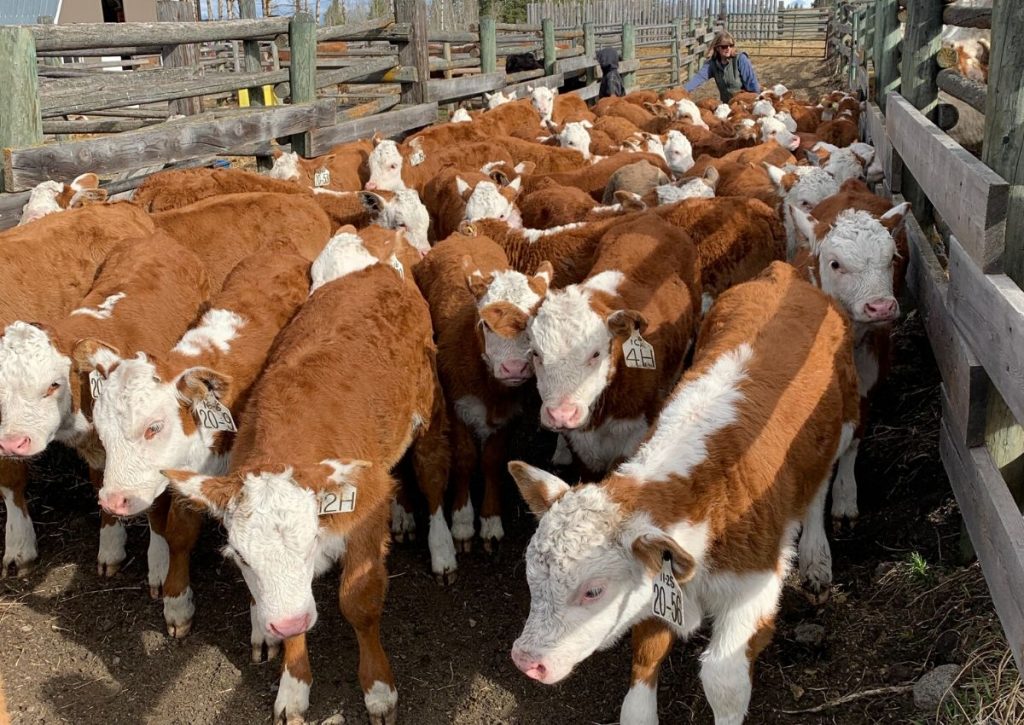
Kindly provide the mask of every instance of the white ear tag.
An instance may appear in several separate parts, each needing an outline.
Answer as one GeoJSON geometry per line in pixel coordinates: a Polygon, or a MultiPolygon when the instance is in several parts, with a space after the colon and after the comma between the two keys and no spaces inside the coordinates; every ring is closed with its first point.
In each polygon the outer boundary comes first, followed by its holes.
{"type": "Polygon", "coordinates": [[[325,187],[329,185],[331,181],[331,175],[330,170],[326,167],[319,167],[314,174],[314,187],[317,188],[325,187]]]}
{"type": "Polygon", "coordinates": [[[349,483],[345,483],[336,491],[322,491],[318,493],[318,515],[329,515],[339,513],[349,513],[354,511],[356,503],[357,491],[356,487],[349,483]]]}
{"type": "Polygon", "coordinates": [[[405,280],[405,272],[404,267],[395,255],[392,255],[389,261],[390,266],[405,280]]]}
{"type": "Polygon", "coordinates": [[[102,394],[105,380],[98,370],[94,370],[89,373],[89,382],[90,394],[94,401],[102,394]]]}
{"type": "Polygon", "coordinates": [[[644,339],[635,328],[629,338],[624,342],[622,347],[626,366],[631,368],[652,369],[656,369],[656,364],[654,350],[652,346],[644,339]]]}
{"type": "Polygon", "coordinates": [[[655,578],[653,584],[652,613],[657,617],[675,625],[678,629],[682,629],[684,624],[684,613],[682,592],[674,576],[671,558],[665,558],[661,570],[655,578]]]}
{"type": "Polygon", "coordinates": [[[424,162],[425,158],[425,153],[421,150],[418,149],[410,155],[409,160],[411,166],[417,166],[424,162]]]}
{"type": "Polygon", "coordinates": [[[204,428],[215,431],[237,432],[237,428],[230,412],[216,397],[210,395],[196,405],[195,414],[200,425],[204,428]]]}

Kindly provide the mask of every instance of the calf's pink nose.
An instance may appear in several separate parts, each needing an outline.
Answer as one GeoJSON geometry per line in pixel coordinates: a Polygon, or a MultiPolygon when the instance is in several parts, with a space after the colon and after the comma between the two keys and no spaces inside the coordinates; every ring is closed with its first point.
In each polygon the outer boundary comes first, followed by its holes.
{"type": "Polygon", "coordinates": [[[525,674],[532,679],[542,681],[547,673],[546,666],[538,659],[513,647],[512,654],[512,658],[517,667],[525,674]]]}
{"type": "Polygon", "coordinates": [[[102,508],[111,514],[124,515],[128,514],[128,499],[126,495],[122,493],[112,493],[101,497],[99,502],[102,508]]]}
{"type": "Polygon", "coordinates": [[[268,628],[271,633],[283,639],[301,634],[307,630],[310,618],[308,613],[302,615],[291,617],[282,618],[269,623],[268,628]]]}
{"type": "Polygon", "coordinates": [[[548,416],[556,427],[570,428],[575,427],[578,423],[580,416],[578,407],[572,404],[564,404],[556,407],[548,407],[545,409],[548,416]]]}
{"type": "Polygon", "coordinates": [[[880,320],[886,320],[895,318],[897,313],[897,304],[895,298],[879,298],[865,303],[865,312],[870,318],[880,320]]]}
{"type": "Polygon", "coordinates": [[[500,367],[500,372],[507,377],[523,377],[528,369],[528,362],[524,360],[505,360],[500,367]]]}
{"type": "Polygon", "coordinates": [[[31,437],[24,435],[11,435],[0,439],[0,452],[7,455],[27,455],[31,447],[31,437]]]}

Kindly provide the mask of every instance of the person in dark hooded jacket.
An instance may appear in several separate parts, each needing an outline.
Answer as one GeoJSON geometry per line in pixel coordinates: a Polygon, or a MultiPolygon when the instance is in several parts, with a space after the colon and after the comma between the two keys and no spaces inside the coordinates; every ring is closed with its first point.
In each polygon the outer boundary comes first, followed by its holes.
{"type": "Polygon", "coordinates": [[[625,96],[625,91],[623,80],[618,70],[620,58],[618,50],[614,48],[605,48],[597,51],[597,59],[603,74],[600,85],[598,97],[602,98],[610,96],[625,96]]]}

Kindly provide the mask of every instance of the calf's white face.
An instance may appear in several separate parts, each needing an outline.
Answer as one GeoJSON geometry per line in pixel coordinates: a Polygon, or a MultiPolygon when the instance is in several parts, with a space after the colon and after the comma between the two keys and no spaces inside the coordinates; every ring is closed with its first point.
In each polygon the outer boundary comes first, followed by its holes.
{"type": "Polygon", "coordinates": [[[382,140],[375,146],[368,159],[368,167],[370,171],[370,176],[365,186],[367,190],[385,190],[396,191],[407,188],[402,178],[403,159],[396,143],[391,140],[382,140]]]}
{"type": "Polygon", "coordinates": [[[591,303],[594,290],[614,295],[624,275],[617,271],[605,271],[579,284],[549,293],[528,326],[539,391],[542,401],[540,420],[543,426],[557,430],[577,429],[588,425],[595,404],[603,393],[615,371],[615,357],[612,347],[617,335],[633,326],[631,315],[639,317],[637,313],[626,310],[614,311],[606,317],[596,311],[591,303]]]}
{"type": "MultiPolygon", "coordinates": [[[[515,461],[508,467],[529,505],[540,520],[526,552],[526,573],[531,595],[530,612],[522,632],[512,647],[512,660],[528,676],[545,684],[555,684],[569,675],[573,667],[595,651],[611,647],[632,625],[649,614],[654,574],[646,562],[650,551],[660,565],[662,548],[680,554],[673,564],[682,567],[691,559],[648,522],[626,517],[601,487],[591,484],[570,488],[555,476],[515,461]]],[[[677,580],[682,584],[693,571],[677,570],[677,580]]]]}
{"type": "Polygon", "coordinates": [[[581,153],[585,159],[591,159],[590,144],[591,146],[591,138],[588,129],[593,127],[589,121],[567,123],[558,135],[559,143],[561,147],[575,150],[581,153]]]}
{"type": "Polygon", "coordinates": [[[503,270],[484,277],[477,270],[468,274],[467,283],[477,300],[478,319],[483,338],[482,360],[495,379],[507,386],[517,386],[530,379],[534,372],[531,359],[529,339],[526,330],[529,318],[545,293],[553,272],[550,264],[544,263],[532,278],[513,270],[503,270]]]}
{"type": "Polygon", "coordinates": [[[102,392],[95,401],[93,412],[94,424],[106,452],[103,485],[99,492],[99,501],[102,507],[111,513],[123,516],[135,515],[147,510],[166,488],[168,483],[161,470],[185,468],[212,473],[209,465],[223,466],[223,457],[212,452],[213,438],[191,421],[186,432],[185,421],[192,417],[187,391],[205,386],[204,368],[192,368],[168,381],[162,380],[155,365],[141,352],[136,357],[119,361],[105,377],[102,392]]]}
{"type": "Polygon", "coordinates": [[[811,242],[812,253],[819,259],[820,288],[841,303],[854,321],[864,323],[887,323],[899,317],[899,305],[893,293],[893,265],[897,250],[889,229],[883,223],[890,225],[895,229],[901,224],[909,208],[909,203],[903,203],[888,212],[879,221],[864,211],[848,209],[840,213],[832,227],[822,239],[817,239],[814,232],[815,220],[801,208],[789,207],[798,228],[811,242]]]}
{"type": "Polygon", "coordinates": [[[285,152],[275,158],[271,170],[266,174],[271,178],[286,180],[296,180],[300,178],[298,152],[285,152]]]}
{"type": "Polygon", "coordinates": [[[72,426],[72,397],[69,385],[71,359],[58,350],[47,332],[33,325],[23,322],[14,322],[7,327],[0,339],[0,455],[22,457],[37,455],[42,452],[61,430],[72,426]]]}
{"type": "Polygon", "coordinates": [[[687,137],[677,130],[673,130],[668,133],[664,148],[664,158],[671,171],[677,175],[684,173],[690,169],[694,164],[692,145],[687,137]]]}
{"type": "Polygon", "coordinates": [[[357,473],[370,465],[362,461],[343,461],[331,459],[299,472],[289,466],[280,472],[259,471],[219,478],[212,478],[181,471],[167,471],[174,489],[222,520],[229,538],[223,553],[238,565],[254,600],[254,621],[272,637],[284,639],[309,630],[318,620],[312,590],[313,577],[327,569],[343,550],[344,544],[321,535],[316,492],[298,483],[298,479],[326,481],[330,485],[356,484],[357,473]]]}
{"type": "MultiPolygon", "coordinates": [[[[429,213],[416,190],[403,188],[397,191],[391,200],[380,200],[379,204],[374,202],[377,215],[376,222],[386,228],[403,230],[406,234],[406,238],[421,254],[425,254],[430,248],[428,237],[430,218],[429,213]]],[[[365,198],[368,194],[364,193],[364,204],[365,198]]]]}
{"type": "MultiPolygon", "coordinates": [[[[479,181],[466,201],[464,217],[465,221],[473,221],[486,218],[497,219],[505,222],[510,228],[522,228],[522,222],[521,215],[513,200],[508,199],[501,191],[496,183],[485,181],[479,181]]],[[[504,188],[510,189],[512,193],[518,193],[522,177],[518,177],[504,188]]],[[[457,176],[457,189],[461,195],[470,190],[468,184],[457,176]]]]}
{"type": "Polygon", "coordinates": [[[538,87],[531,90],[531,103],[541,116],[541,121],[551,120],[553,112],[554,100],[557,90],[553,90],[545,87],[538,87]]]}

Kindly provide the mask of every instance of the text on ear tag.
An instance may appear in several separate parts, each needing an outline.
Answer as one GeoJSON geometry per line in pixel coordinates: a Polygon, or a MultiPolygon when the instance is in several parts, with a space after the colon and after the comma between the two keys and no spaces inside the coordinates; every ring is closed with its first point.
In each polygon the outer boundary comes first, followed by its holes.
{"type": "Polygon", "coordinates": [[[662,568],[655,578],[653,584],[652,613],[657,617],[677,626],[682,630],[684,623],[683,597],[681,589],[675,579],[670,558],[665,558],[662,568]]]}
{"type": "Polygon", "coordinates": [[[327,515],[339,513],[349,513],[355,510],[357,491],[356,487],[349,483],[344,483],[338,490],[324,491],[319,492],[317,496],[318,506],[318,515],[327,515]]]}
{"type": "Polygon", "coordinates": [[[421,150],[416,150],[410,155],[409,160],[411,166],[417,166],[421,164],[425,159],[425,153],[421,150]]]}
{"type": "Polygon", "coordinates": [[[326,167],[319,167],[314,174],[314,187],[319,188],[324,187],[329,185],[331,181],[331,175],[330,170],[326,167]]]}
{"type": "Polygon", "coordinates": [[[392,255],[389,262],[391,267],[397,271],[400,276],[404,279],[405,277],[405,272],[403,264],[400,262],[396,256],[392,255]]]}
{"type": "Polygon", "coordinates": [[[654,351],[653,347],[642,337],[638,331],[634,329],[629,338],[624,342],[622,347],[626,366],[631,368],[652,369],[656,369],[656,364],[654,351]]]}
{"type": "Polygon", "coordinates": [[[91,397],[95,400],[101,395],[105,381],[102,375],[96,370],[92,370],[89,374],[89,388],[91,397]]]}
{"type": "Polygon", "coordinates": [[[237,432],[237,427],[229,410],[214,396],[210,395],[196,405],[195,414],[200,426],[209,430],[229,432],[237,432]]]}

